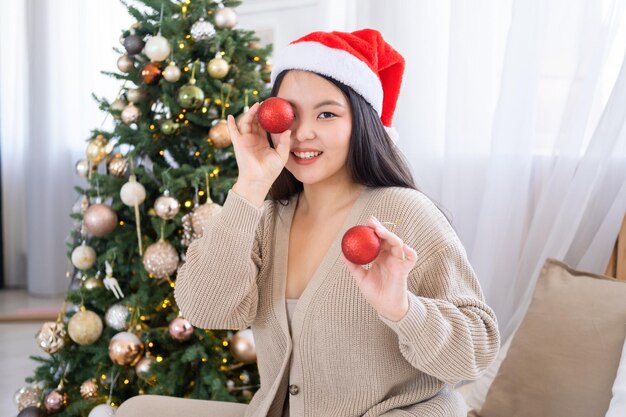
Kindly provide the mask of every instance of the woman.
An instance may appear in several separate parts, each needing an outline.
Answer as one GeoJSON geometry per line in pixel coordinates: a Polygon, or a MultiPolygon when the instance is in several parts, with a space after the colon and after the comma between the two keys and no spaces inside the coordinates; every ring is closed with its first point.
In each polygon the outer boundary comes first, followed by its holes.
{"type": "Polygon", "coordinates": [[[371,28],[354,32],[315,32],[291,43],[274,67],[272,95],[285,99],[293,106],[295,118],[289,130],[268,137],[258,123],[256,103],[237,125],[231,115],[227,118],[239,170],[238,180],[229,193],[223,209],[187,251],[187,261],[178,274],[175,297],[183,315],[197,327],[216,329],[252,328],[256,343],[261,386],[249,405],[153,397],[126,401],[118,414],[214,416],[437,416],[454,417],[467,415],[464,401],[451,385],[478,377],[494,359],[500,345],[495,314],[485,303],[480,287],[463,247],[447,219],[427,197],[416,189],[408,168],[386,130],[391,124],[404,68],[404,59],[371,28]],[[360,224],[370,225],[381,240],[381,254],[367,267],[349,262],[341,252],[341,239],[348,228],[360,224]]]}

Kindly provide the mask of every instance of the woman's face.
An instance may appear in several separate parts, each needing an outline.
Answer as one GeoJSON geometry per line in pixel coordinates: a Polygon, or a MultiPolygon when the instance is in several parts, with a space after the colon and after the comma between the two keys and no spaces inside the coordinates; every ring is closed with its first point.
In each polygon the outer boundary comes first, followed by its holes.
{"type": "Polygon", "coordinates": [[[288,101],[294,109],[295,118],[291,126],[291,151],[286,167],[302,184],[314,184],[329,180],[336,180],[347,175],[346,164],[352,126],[352,117],[348,99],[339,88],[322,77],[308,71],[291,70],[284,77],[278,91],[277,96],[288,101]]]}

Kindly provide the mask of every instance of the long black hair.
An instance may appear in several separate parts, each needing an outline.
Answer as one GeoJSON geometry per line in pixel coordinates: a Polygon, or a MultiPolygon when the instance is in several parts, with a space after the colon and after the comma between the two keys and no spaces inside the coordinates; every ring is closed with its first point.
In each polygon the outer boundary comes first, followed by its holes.
{"type": "MultiPolygon", "coordinates": [[[[341,90],[348,100],[352,114],[352,128],[346,165],[351,178],[355,183],[371,187],[400,187],[413,189],[422,192],[416,184],[406,159],[389,136],[374,108],[359,94],[350,87],[330,77],[316,73],[336,86],[341,90]]],[[[271,187],[269,194],[271,199],[278,201],[286,200],[303,190],[303,184],[293,176],[294,175],[284,168],[271,187]]],[[[278,75],[271,90],[271,96],[276,97],[284,77],[289,70],[285,70],[278,75]]],[[[431,199],[450,223],[449,217],[436,202],[431,199]]],[[[274,148],[269,132],[268,137],[270,144],[274,148]]]]}

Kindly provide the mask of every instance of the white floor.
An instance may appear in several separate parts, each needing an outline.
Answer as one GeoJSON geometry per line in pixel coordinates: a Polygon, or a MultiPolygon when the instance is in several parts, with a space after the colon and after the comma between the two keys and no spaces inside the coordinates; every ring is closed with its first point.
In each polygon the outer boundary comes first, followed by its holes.
{"type": "MultiPolygon", "coordinates": [[[[46,355],[35,345],[34,336],[41,326],[42,322],[20,322],[18,323],[0,323],[0,416],[6,417],[15,416],[19,413],[13,402],[13,395],[20,388],[25,385],[24,378],[31,375],[36,363],[29,359],[29,355],[46,355]]],[[[18,308],[35,308],[62,307],[63,297],[51,298],[36,298],[28,295],[25,291],[11,290],[0,290],[0,312],[4,313],[13,311],[18,308]]]]}

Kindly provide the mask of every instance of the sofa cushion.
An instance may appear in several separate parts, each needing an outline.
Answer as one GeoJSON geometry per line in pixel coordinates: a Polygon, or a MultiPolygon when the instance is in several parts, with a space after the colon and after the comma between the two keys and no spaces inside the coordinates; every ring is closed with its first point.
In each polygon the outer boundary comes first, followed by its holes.
{"type": "Polygon", "coordinates": [[[512,340],[510,348],[490,388],[480,413],[481,417],[513,417],[517,416],[550,417],[601,417],[605,415],[611,399],[611,388],[615,379],[626,332],[626,282],[609,277],[576,270],[557,260],[548,258],[543,265],[530,306],[512,340]]]}

